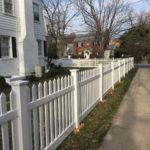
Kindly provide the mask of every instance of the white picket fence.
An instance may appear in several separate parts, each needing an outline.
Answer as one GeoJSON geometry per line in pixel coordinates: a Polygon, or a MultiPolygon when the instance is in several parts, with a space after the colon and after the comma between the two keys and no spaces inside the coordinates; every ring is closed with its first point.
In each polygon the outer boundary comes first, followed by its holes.
{"type": "MultiPolygon", "coordinates": [[[[105,64],[109,64],[113,61],[123,60],[121,59],[116,59],[112,58],[106,59],[101,58],[87,59],[82,59],[78,58],[80,59],[64,58],[66,59],[57,59],[53,60],[53,63],[56,65],[60,65],[64,67],[96,67],[100,64],[107,65],[105,64]]],[[[128,61],[128,57],[127,59],[124,60],[128,61]]],[[[132,58],[129,58],[130,61],[132,58]]]]}
{"type": "Polygon", "coordinates": [[[125,60],[119,60],[116,62],[111,62],[111,64],[103,66],[101,63],[96,69],[79,72],[79,70],[75,69],[71,70],[71,76],[64,77],[47,82],[41,83],[37,86],[33,85],[32,89],[29,89],[27,81],[17,81],[11,83],[12,90],[10,94],[10,110],[7,110],[7,102],[6,97],[4,93],[1,94],[0,99],[0,127],[1,125],[0,149],[5,150],[52,150],[57,148],[61,143],[73,130],[73,129],[78,127],[81,122],[103,98],[111,89],[113,89],[115,84],[120,81],[123,76],[134,67],[133,58],[125,60]]]}

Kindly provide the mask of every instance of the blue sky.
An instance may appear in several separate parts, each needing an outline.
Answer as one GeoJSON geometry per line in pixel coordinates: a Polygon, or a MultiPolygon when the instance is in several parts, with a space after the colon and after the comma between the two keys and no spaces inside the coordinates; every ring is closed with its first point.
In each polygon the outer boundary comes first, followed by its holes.
{"type": "MultiPolygon", "coordinates": [[[[133,0],[135,2],[132,2],[132,6],[131,7],[136,11],[134,12],[138,12],[137,13],[144,10],[145,11],[150,11],[150,3],[146,2],[147,1],[140,2],[137,0],[133,0]]],[[[133,1],[131,0],[129,0],[131,1],[133,1]]]]}

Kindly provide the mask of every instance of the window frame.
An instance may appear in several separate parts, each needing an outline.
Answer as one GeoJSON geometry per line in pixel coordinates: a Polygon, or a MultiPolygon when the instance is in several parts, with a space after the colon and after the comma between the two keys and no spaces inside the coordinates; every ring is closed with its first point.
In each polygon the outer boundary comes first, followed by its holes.
{"type": "Polygon", "coordinates": [[[34,2],[33,3],[33,16],[34,22],[39,23],[40,23],[40,5],[38,3],[34,2]],[[38,6],[38,18],[39,16],[38,20],[35,20],[34,9],[34,5],[38,6]]]}
{"type": "Polygon", "coordinates": [[[14,0],[10,0],[12,1],[12,12],[11,13],[7,12],[6,13],[5,6],[5,0],[2,1],[3,9],[3,13],[7,15],[14,16],[14,0]]]}
{"type": "MultiPolygon", "coordinates": [[[[12,58],[12,43],[11,45],[12,41],[12,38],[10,36],[0,35],[0,39],[6,37],[8,38],[8,45],[9,43],[8,48],[8,56],[3,56],[2,53],[2,47],[1,50],[1,58],[0,59],[5,59],[12,58]]],[[[1,41],[3,40],[0,40],[0,46],[2,46],[1,41]]]]}
{"type": "Polygon", "coordinates": [[[83,42],[78,42],[78,47],[83,47],[83,42]]]}
{"type": "Polygon", "coordinates": [[[38,49],[38,57],[44,57],[44,52],[43,45],[43,41],[39,39],[37,39],[38,49]],[[41,46],[41,55],[39,55],[39,41],[41,43],[40,48],[41,46]]]}

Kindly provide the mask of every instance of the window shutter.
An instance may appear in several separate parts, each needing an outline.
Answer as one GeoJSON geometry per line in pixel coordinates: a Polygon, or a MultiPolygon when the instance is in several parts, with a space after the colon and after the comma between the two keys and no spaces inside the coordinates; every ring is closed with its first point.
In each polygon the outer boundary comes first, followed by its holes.
{"type": "Polygon", "coordinates": [[[0,59],[1,57],[1,42],[0,44],[0,59]]]}
{"type": "Polygon", "coordinates": [[[16,58],[17,56],[16,41],[16,38],[14,37],[12,37],[12,53],[13,51],[12,55],[13,53],[13,58],[16,58]]]}
{"type": "Polygon", "coordinates": [[[77,42],[77,47],[79,47],[79,44],[77,42]]]}
{"type": "Polygon", "coordinates": [[[44,56],[47,57],[47,43],[48,42],[44,41],[44,56]]]}

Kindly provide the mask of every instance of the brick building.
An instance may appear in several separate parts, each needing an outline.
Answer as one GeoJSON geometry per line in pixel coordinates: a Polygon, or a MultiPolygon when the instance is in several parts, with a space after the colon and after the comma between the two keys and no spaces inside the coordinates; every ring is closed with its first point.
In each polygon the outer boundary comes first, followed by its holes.
{"type": "Polygon", "coordinates": [[[66,53],[67,55],[71,55],[80,56],[85,54],[86,53],[94,54],[98,54],[99,50],[100,50],[99,43],[95,42],[95,36],[93,35],[88,34],[84,35],[78,35],[75,37],[74,38],[71,42],[67,42],[66,53]]]}
{"type": "Polygon", "coordinates": [[[99,43],[95,42],[95,37],[92,35],[81,35],[77,37],[74,39],[74,55],[81,55],[85,53],[83,52],[88,52],[88,50],[91,54],[96,53],[99,51],[99,43]]]}

